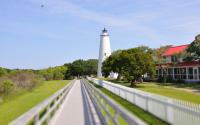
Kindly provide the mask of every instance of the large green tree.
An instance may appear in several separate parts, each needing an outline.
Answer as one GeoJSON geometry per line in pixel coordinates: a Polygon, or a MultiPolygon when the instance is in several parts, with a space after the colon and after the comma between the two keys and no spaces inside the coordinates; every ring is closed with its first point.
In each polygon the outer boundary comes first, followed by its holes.
{"type": "Polygon", "coordinates": [[[85,63],[86,69],[85,74],[88,75],[96,75],[97,74],[97,70],[98,60],[96,59],[88,59],[90,60],[86,60],[85,63]]]}
{"type": "Polygon", "coordinates": [[[155,71],[155,66],[151,53],[150,53],[147,51],[145,51],[139,47],[138,48],[134,48],[127,50],[128,56],[128,60],[130,61],[126,61],[129,63],[125,65],[129,67],[126,67],[126,68],[128,72],[127,73],[128,76],[127,76],[130,81],[131,81],[131,85],[133,86],[135,82],[140,81],[141,81],[143,75],[147,73],[148,74],[151,76],[153,76],[155,71]]]}
{"type": "Polygon", "coordinates": [[[200,34],[196,36],[195,39],[190,45],[187,49],[186,51],[188,52],[189,56],[187,56],[186,60],[189,61],[200,61],[200,34]]]}
{"type": "Polygon", "coordinates": [[[139,47],[130,49],[127,50],[123,50],[119,52],[113,54],[109,57],[107,58],[103,64],[103,74],[109,75],[107,74],[112,71],[115,72],[117,72],[125,78],[131,82],[131,86],[133,86],[136,82],[141,80],[143,75],[146,73],[147,73],[152,76],[153,76],[155,69],[155,67],[151,52],[150,50],[145,47],[139,47]]]}

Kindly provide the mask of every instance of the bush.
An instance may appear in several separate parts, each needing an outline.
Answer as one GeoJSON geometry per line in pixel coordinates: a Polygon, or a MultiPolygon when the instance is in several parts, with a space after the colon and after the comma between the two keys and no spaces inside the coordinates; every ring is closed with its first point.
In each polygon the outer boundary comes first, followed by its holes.
{"type": "Polygon", "coordinates": [[[185,81],[181,79],[179,79],[175,82],[178,83],[185,83],[185,81]]]}
{"type": "Polygon", "coordinates": [[[167,78],[162,76],[159,76],[157,82],[162,83],[166,83],[167,82],[167,78]]]}
{"type": "Polygon", "coordinates": [[[176,83],[176,81],[170,76],[167,77],[167,82],[170,83],[176,83]]]}
{"type": "Polygon", "coordinates": [[[16,71],[18,72],[14,72],[10,74],[9,73],[8,79],[10,79],[16,86],[16,87],[28,89],[31,89],[36,86],[37,83],[39,83],[41,78],[40,78],[32,72],[30,71],[16,71]]]}
{"type": "Polygon", "coordinates": [[[4,94],[8,94],[12,89],[14,85],[13,82],[9,80],[4,80],[6,81],[0,82],[0,92],[4,94]]]}

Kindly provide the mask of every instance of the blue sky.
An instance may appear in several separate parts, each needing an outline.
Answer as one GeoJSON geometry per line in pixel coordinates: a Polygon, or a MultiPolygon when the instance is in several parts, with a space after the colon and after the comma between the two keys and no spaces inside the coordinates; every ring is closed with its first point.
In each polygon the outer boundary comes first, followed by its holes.
{"type": "Polygon", "coordinates": [[[122,49],[134,47],[141,45],[146,45],[153,48],[168,44],[173,45],[177,45],[189,43],[193,40],[196,35],[200,33],[200,0],[0,0],[0,66],[11,68],[35,68],[33,69],[45,68],[52,66],[61,65],[67,62],[71,62],[76,59],[83,58],[81,59],[98,58],[99,40],[99,36],[102,29],[106,27],[110,33],[111,45],[112,50],[122,49]],[[41,5],[45,5],[42,9],[41,5]]]}

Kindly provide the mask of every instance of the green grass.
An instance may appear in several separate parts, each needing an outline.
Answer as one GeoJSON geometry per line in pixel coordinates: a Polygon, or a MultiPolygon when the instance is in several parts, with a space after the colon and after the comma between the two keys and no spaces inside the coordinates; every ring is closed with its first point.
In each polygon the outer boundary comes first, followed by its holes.
{"type": "Polygon", "coordinates": [[[10,122],[15,119],[22,114],[42,101],[47,98],[54,93],[66,85],[69,81],[59,80],[55,81],[46,81],[35,88],[31,91],[20,91],[14,94],[9,95],[4,98],[3,102],[0,103],[0,125],[6,125],[10,122]]]}
{"type": "MultiPolygon", "coordinates": [[[[187,89],[195,88],[198,89],[199,85],[198,83],[194,84],[191,83],[179,84],[170,83],[162,84],[150,82],[143,82],[145,83],[136,84],[136,86],[134,88],[142,90],[148,92],[161,95],[164,96],[181,100],[188,101],[193,103],[200,104],[200,93],[182,90],[179,89],[183,88],[182,89],[188,88],[187,89]]],[[[124,81],[108,80],[114,83],[129,87],[130,87],[130,83],[124,81]]]]}
{"type": "MultiPolygon", "coordinates": [[[[165,122],[156,117],[145,111],[133,104],[124,99],[113,93],[98,85],[94,84],[91,82],[93,85],[104,93],[115,101],[120,105],[122,106],[129,111],[138,117],[143,120],[150,125],[167,125],[169,124],[165,122]]],[[[124,119],[119,119],[120,124],[121,123],[120,125],[124,125],[125,124],[122,124],[126,122],[122,120],[124,119]]]]}
{"type": "Polygon", "coordinates": [[[161,85],[154,83],[145,83],[141,84],[138,84],[136,88],[137,88],[144,91],[153,93],[165,96],[172,98],[178,99],[191,102],[195,103],[200,104],[200,93],[191,92],[183,90],[180,90],[172,86],[170,87],[161,85]]]}

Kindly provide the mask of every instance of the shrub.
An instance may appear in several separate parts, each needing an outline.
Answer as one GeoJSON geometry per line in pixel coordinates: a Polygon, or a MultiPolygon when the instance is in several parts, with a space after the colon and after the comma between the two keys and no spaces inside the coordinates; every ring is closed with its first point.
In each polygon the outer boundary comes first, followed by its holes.
{"type": "Polygon", "coordinates": [[[169,83],[175,83],[176,81],[170,76],[168,76],[166,81],[169,83]]]}
{"type": "Polygon", "coordinates": [[[166,83],[167,82],[167,78],[162,76],[159,76],[157,81],[160,83],[166,83]]]}
{"type": "Polygon", "coordinates": [[[12,80],[13,82],[16,86],[16,87],[28,89],[31,89],[36,86],[36,84],[40,82],[41,80],[41,78],[40,78],[32,72],[30,71],[19,71],[9,74],[8,79],[12,80]]]}
{"type": "Polygon", "coordinates": [[[179,79],[175,82],[178,83],[185,83],[185,81],[181,79],[179,79]]]}
{"type": "Polygon", "coordinates": [[[6,81],[0,82],[0,92],[4,94],[8,94],[12,89],[14,85],[13,82],[9,80],[4,80],[6,81]]]}

